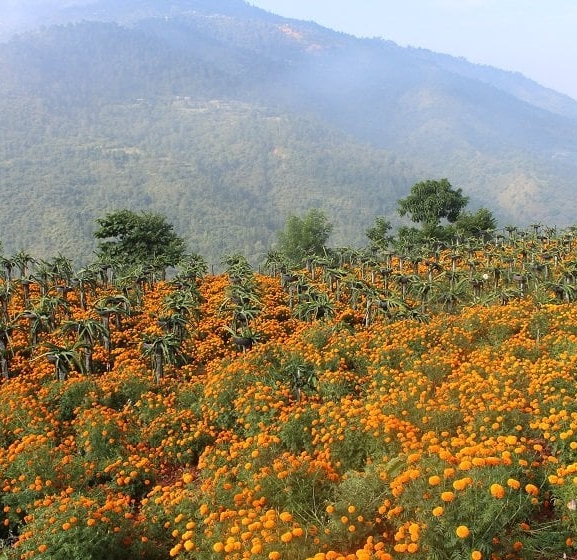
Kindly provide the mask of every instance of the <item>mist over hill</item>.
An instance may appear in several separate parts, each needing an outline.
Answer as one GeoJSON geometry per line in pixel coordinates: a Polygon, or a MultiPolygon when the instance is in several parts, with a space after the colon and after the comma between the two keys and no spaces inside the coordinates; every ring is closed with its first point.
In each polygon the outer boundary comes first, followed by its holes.
{"type": "Polygon", "coordinates": [[[360,39],[316,25],[275,16],[239,0],[152,0],[63,2],[30,1],[10,3],[0,33],[0,191],[6,203],[0,207],[0,236],[6,253],[24,248],[38,255],[62,252],[81,262],[90,260],[94,245],[91,237],[95,217],[122,207],[163,212],[194,249],[216,263],[224,253],[240,250],[255,261],[272,245],[287,216],[313,207],[324,208],[335,227],[331,245],[365,245],[364,231],[379,214],[397,223],[396,204],[417,180],[444,176],[471,198],[471,208],[487,206],[503,225],[540,222],[563,227],[572,224],[577,213],[577,199],[573,195],[577,177],[577,102],[520,75],[380,39],[360,39]]]}

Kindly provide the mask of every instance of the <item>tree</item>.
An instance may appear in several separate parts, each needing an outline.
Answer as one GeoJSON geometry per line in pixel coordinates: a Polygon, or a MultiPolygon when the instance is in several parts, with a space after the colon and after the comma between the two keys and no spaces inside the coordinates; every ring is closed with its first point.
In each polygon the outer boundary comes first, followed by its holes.
{"type": "Polygon", "coordinates": [[[93,362],[92,358],[95,344],[97,340],[102,339],[110,335],[108,331],[101,322],[95,319],[87,318],[76,320],[69,320],[64,323],[61,328],[63,333],[76,333],[77,337],[77,341],[81,349],[84,356],[84,372],[89,374],[93,372],[93,362]]]}
{"type": "Polygon", "coordinates": [[[481,208],[475,214],[465,211],[461,212],[454,224],[455,231],[459,234],[471,238],[484,238],[492,231],[496,229],[497,225],[496,220],[490,211],[485,208],[481,208]]]}
{"type": "Polygon", "coordinates": [[[164,375],[165,365],[172,365],[185,362],[186,361],[181,349],[181,341],[172,333],[165,333],[165,334],[148,337],[143,341],[141,349],[143,356],[150,358],[156,383],[159,384],[164,375]]]}
{"type": "Polygon", "coordinates": [[[391,223],[383,217],[377,217],[373,225],[366,230],[365,233],[370,242],[370,248],[377,251],[385,251],[392,240],[392,237],[388,233],[392,227],[391,223]]]}
{"type": "MultiPolygon", "coordinates": [[[[447,178],[439,180],[428,180],[417,183],[412,187],[409,196],[398,201],[398,212],[401,217],[409,215],[412,221],[421,224],[420,236],[439,238],[446,237],[448,230],[440,223],[444,218],[449,224],[455,223],[468,202],[468,197],[464,196],[461,189],[453,189],[447,178]]],[[[404,228],[405,233],[413,233],[410,228],[404,228]]]]}
{"type": "Polygon", "coordinates": [[[285,255],[288,260],[296,264],[300,264],[306,259],[315,256],[319,256],[324,255],[325,245],[332,232],[333,226],[329,221],[325,213],[318,209],[310,209],[303,218],[292,215],[287,218],[284,229],[278,233],[278,248],[281,253],[285,255]]]}
{"type": "Polygon", "coordinates": [[[104,262],[112,262],[131,266],[154,262],[161,263],[164,267],[174,266],[183,258],[185,251],[185,241],[173,231],[173,226],[167,222],[165,217],[159,214],[146,212],[138,213],[126,209],[107,214],[103,217],[96,220],[99,227],[94,233],[94,238],[102,240],[98,245],[98,257],[104,262]]]}
{"type": "Polygon", "coordinates": [[[47,349],[47,352],[38,357],[46,356],[49,362],[54,365],[55,378],[59,381],[65,381],[70,371],[75,369],[83,374],[83,362],[78,350],[82,347],[82,343],[78,341],[70,346],[62,346],[47,342],[43,343],[47,349]]]}

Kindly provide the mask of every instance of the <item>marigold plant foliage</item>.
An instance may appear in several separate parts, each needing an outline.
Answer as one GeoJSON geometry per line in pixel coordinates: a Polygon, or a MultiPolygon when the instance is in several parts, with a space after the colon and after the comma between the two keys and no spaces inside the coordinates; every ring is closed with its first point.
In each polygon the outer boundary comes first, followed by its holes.
{"type": "Polygon", "coordinates": [[[286,280],[243,270],[179,283],[136,280],[119,285],[98,281],[80,297],[78,285],[64,291],[57,278],[46,283],[12,281],[4,319],[7,373],[0,384],[0,536],[6,558],[173,558],[201,560],[317,560],[418,558],[535,559],[574,557],[577,534],[577,312],[571,291],[577,276],[573,243],[562,237],[521,242],[512,238],[487,247],[459,247],[418,258],[389,254],[374,262],[346,260],[329,270],[320,262],[286,280]],[[161,378],[142,342],[171,333],[180,360],[163,359],[161,378]],[[80,365],[89,345],[92,371],[76,366],[59,378],[47,347],[77,352],[80,365]],[[79,332],[71,327],[75,320],[96,333],[71,350],[79,332]],[[250,344],[238,344],[239,334],[250,335],[250,344]],[[55,296],[66,294],[65,304],[55,296]]]}

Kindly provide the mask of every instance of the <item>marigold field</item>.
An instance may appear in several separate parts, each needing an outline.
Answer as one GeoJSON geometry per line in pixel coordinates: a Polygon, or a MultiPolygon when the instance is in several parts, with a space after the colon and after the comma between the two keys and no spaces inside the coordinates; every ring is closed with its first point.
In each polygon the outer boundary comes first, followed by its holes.
{"type": "Polygon", "coordinates": [[[252,560],[521,559],[577,558],[577,312],[574,302],[577,254],[566,238],[537,239],[531,244],[503,240],[501,245],[446,250],[412,261],[392,254],[371,263],[342,258],[336,267],[317,262],[293,275],[255,272],[238,257],[224,274],[187,276],[164,282],[150,275],[120,282],[101,276],[66,275],[53,268],[50,275],[5,274],[0,291],[0,353],[3,377],[0,383],[0,555],[8,559],[137,559],[252,560]]]}

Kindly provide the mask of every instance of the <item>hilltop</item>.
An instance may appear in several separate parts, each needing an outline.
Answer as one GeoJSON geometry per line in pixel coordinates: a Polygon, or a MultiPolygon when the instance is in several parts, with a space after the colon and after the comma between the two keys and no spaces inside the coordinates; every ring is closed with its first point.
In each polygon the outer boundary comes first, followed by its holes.
{"type": "Polygon", "coordinates": [[[45,2],[35,12],[37,20],[20,20],[3,29],[0,50],[0,192],[7,203],[0,208],[0,237],[8,253],[25,248],[35,254],[53,254],[57,248],[82,263],[91,260],[94,219],[108,211],[123,207],[163,212],[193,249],[216,263],[224,253],[239,250],[255,261],[267,251],[287,216],[314,207],[325,209],[334,225],[333,245],[364,245],[363,230],[380,214],[397,223],[396,202],[421,178],[446,177],[470,197],[472,207],[488,206],[502,225],[540,222],[563,227],[572,223],[577,210],[573,190],[577,174],[577,102],[516,74],[421,49],[403,48],[388,40],[355,38],[314,24],[275,16],[239,0],[158,2],[150,1],[115,2],[97,1],[59,7],[45,2]]]}

